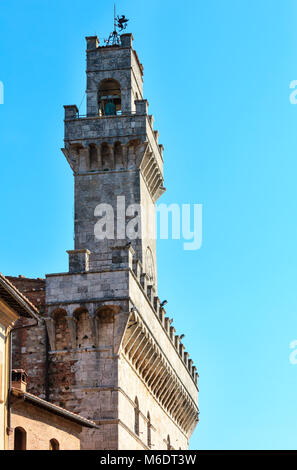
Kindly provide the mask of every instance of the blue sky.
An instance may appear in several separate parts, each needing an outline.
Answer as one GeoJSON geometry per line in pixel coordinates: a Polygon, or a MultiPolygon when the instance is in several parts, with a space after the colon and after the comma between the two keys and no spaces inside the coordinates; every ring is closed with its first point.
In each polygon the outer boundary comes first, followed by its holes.
{"type": "MultiPolygon", "coordinates": [[[[183,251],[183,241],[158,241],[158,280],[160,297],[168,299],[167,312],[174,320],[177,331],[185,334],[185,345],[198,366],[200,393],[200,421],[191,441],[192,449],[297,449],[297,366],[289,362],[289,343],[297,337],[297,198],[296,185],[297,163],[297,106],[290,103],[290,82],[297,79],[297,3],[293,0],[187,0],[182,3],[176,0],[141,2],[134,0],[118,0],[118,12],[127,16],[134,36],[134,45],[144,66],[144,91],[164,147],[166,193],[160,203],[203,203],[203,244],[199,251],[183,251]]],[[[73,176],[60,150],[63,145],[63,104],[81,104],[85,88],[85,35],[107,37],[112,28],[113,1],[71,0],[2,0],[0,18],[0,78],[5,88],[5,102],[0,108],[1,166],[0,178],[1,212],[0,250],[1,272],[12,275],[42,276],[46,273],[67,271],[66,250],[73,247],[73,176]]]]}

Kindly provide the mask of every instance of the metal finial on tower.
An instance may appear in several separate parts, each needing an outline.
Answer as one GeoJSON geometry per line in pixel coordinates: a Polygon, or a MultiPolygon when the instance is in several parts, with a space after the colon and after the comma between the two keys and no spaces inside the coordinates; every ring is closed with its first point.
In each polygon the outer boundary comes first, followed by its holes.
{"type": "Polygon", "coordinates": [[[114,3],[114,29],[112,33],[110,33],[109,38],[104,40],[105,44],[108,45],[120,45],[120,37],[119,32],[121,32],[126,29],[129,20],[124,16],[126,15],[117,16],[116,13],[116,6],[114,3]]]}

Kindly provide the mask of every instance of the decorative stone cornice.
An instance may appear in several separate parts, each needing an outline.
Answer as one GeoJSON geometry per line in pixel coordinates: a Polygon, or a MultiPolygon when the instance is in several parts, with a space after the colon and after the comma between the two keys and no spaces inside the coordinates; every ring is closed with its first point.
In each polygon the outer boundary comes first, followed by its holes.
{"type": "Polygon", "coordinates": [[[121,351],[132,367],[138,374],[149,389],[153,396],[166,411],[174,421],[186,434],[190,435],[198,420],[198,416],[199,412],[195,403],[176,374],[172,367],[138,314],[133,311],[131,313],[122,344],[121,351]]]}

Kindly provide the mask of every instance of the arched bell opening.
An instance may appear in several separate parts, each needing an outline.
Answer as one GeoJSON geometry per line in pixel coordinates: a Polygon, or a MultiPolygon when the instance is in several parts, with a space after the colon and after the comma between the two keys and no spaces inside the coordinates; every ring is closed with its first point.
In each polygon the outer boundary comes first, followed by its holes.
{"type": "Polygon", "coordinates": [[[103,116],[107,116],[120,115],[122,110],[121,105],[121,89],[120,85],[116,80],[112,79],[105,79],[100,83],[98,93],[98,105],[99,115],[103,116]]]}

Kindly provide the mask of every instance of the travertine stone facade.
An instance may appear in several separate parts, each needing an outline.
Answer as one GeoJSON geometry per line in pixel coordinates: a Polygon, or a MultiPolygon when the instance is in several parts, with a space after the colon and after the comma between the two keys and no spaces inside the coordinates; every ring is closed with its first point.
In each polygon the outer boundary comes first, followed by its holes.
{"type": "Polygon", "coordinates": [[[186,449],[191,435],[198,421],[198,373],[158,298],[155,229],[155,203],[165,190],[163,183],[163,146],[158,143],[158,132],[153,129],[153,117],[148,114],[148,103],[143,98],[143,68],[133,47],[131,34],[121,35],[121,45],[100,47],[97,37],[87,37],[87,116],[79,116],[76,106],[65,106],[65,145],[63,151],[73,171],[75,182],[75,249],[69,252],[69,273],[47,274],[44,323],[36,333],[36,343],[27,335],[18,351],[21,358],[31,347],[37,379],[33,384],[34,391],[63,407],[94,421],[100,428],[83,430],[82,449],[186,449]],[[115,238],[98,239],[94,228],[103,215],[96,207],[100,204],[110,204],[115,214],[115,238]],[[124,212],[124,228],[137,216],[138,237],[131,238],[118,222],[123,206],[131,208],[124,212]],[[45,365],[44,370],[38,365],[38,349],[40,353],[40,363],[45,365]],[[42,344],[46,328],[48,343],[42,344]]]}

